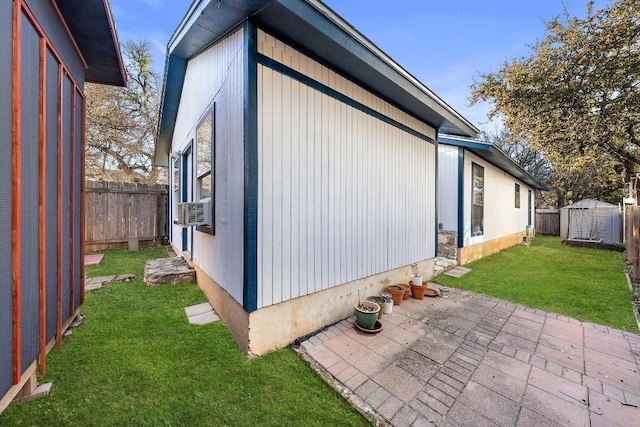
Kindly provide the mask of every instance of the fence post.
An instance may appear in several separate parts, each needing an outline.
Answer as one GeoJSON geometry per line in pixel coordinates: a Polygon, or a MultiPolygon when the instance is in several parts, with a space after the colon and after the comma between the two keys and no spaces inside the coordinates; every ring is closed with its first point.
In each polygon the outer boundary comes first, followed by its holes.
{"type": "MultiPolygon", "coordinates": [[[[636,250],[636,245],[634,236],[635,220],[634,208],[632,205],[628,205],[626,212],[626,231],[625,229],[626,237],[627,261],[630,265],[634,265],[635,254],[636,250]]],[[[631,275],[636,275],[633,271],[631,275]]]]}
{"type": "Polygon", "coordinates": [[[635,251],[635,244],[633,234],[634,220],[633,222],[634,214],[633,205],[625,205],[624,211],[625,219],[624,239],[626,251],[626,261],[630,264],[634,263],[633,262],[635,251]]]}
{"type": "Polygon", "coordinates": [[[633,266],[633,277],[634,281],[638,281],[640,277],[640,247],[639,249],[640,241],[640,217],[639,219],[640,211],[634,205],[632,210],[631,208],[632,226],[632,240],[633,252],[631,261],[633,266]]]}
{"type": "Polygon", "coordinates": [[[155,210],[156,214],[156,224],[155,224],[157,240],[155,245],[159,245],[162,243],[163,231],[165,231],[161,229],[161,214],[163,214],[161,206],[161,201],[162,195],[158,192],[156,200],[156,206],[155,210]]]}

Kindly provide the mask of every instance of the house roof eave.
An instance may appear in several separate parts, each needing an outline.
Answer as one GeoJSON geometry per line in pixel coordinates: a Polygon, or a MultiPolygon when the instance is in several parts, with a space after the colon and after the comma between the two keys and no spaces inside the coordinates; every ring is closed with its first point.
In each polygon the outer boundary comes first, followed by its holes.
{"type": "Polygon", "coordinates": [[[80,2],[73,0],[54,0],[65,22],[87,65],[85,72],[85,80],[89,82],[120,86],[126,86],[127,80],[126,73],[121,53],[114,20],[108,0],[84,0],[80,2]]]}
{"type": "Polygon", "coordinates": [[[438,143],[462,147],[469,151],[475,155],[492,164],[505,172],[536,189],[543,191],[549,191],[549,188],[519,165],[509,156],[496,146],[489,142],[457,137],[449,135],[441,135],[438,139],[438,143]]]}
{"type": "Polygon", "coordinates": [[[260,27],[286,39],[295,41],[300,48],[322,59],[329,66],[353,78],[369,89],[442,132],[458,135],[475,137],[479,130],[366,38],[319,0],[240,0],[231,4],[227,2],[220,3],[210,0],[195,0],[169,42],[163,88],[163,105],[160,116],[158,146],[156,150],[156,160],[166,161],[174,128],[177,109],[178,96],[166,96],[176,88],[181,88],[185,77],[184,72],[175,72],[173,64],[179,59],[186,62],[219,40],[245,20],[249,19],[260,27]]]}

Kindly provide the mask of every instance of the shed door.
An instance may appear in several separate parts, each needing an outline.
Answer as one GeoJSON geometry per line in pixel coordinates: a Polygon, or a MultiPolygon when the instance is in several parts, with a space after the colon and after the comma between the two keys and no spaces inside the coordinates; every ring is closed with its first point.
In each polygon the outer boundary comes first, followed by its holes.
{"type": "Polygon", "coordinates": [[[570,209],[569,238],[589,240],[601,240],[604,242],[614,243],[620,241],[619,235],[619,224],[616,224],[616,216],[620,217],[615,209],[602,209],[595,208],[591,209],[570,209]]]}
{"type": "Polygon", "coordinates": [[[569,239],[579,239],[590,240],[595,233],[590,215],[588,209],[569,209],[570,216],[569,225],[569,239]]]}

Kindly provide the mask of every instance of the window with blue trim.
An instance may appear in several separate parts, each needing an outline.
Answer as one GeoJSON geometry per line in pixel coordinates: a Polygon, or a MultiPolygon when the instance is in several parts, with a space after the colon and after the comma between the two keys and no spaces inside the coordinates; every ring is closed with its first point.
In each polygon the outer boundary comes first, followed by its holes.
{"type": "Polygon", "coordinates": [[[471,235],[476,236],[483,235],[484,229],[483,230],[484,214],[484,168],[478,164],[472,163],[472,198],[471,221],[471,235]]]}
{"type": "Polygon", "coordinates": [[[530,190],[528,190],[528,225],[531,226],[532,224],[532,191],[530,190]]]}
{"type": "Polygon", "coordinates": [[[214,150],[215,146],[214,141],[215,102],[213,106],[196,128],[196,163],[195,167],[196,173],[196,200],[211,203],[211,224],[208,226],[199,226],[196,228],[200,231],[214,234],[214,230],[213,226],[214,220],[214,183],[213,176],[214,150]]]}

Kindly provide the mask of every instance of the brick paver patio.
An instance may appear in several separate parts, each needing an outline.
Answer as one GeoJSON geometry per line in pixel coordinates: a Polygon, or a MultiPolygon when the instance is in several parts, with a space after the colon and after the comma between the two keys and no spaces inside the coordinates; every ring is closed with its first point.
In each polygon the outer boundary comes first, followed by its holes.
{"type": "Polygon", "coordinates": [[[436,425],[463,426],[640,426],[640,336],[451,288],[449,299],[406,300],[391,313],[382,317],[383,330],[378,334],[364,334],[353,327],[355,318],[347,319],[301,342],[300,351],[341,385],[361,409],[380,422],[399,427],[436,425]]]}

